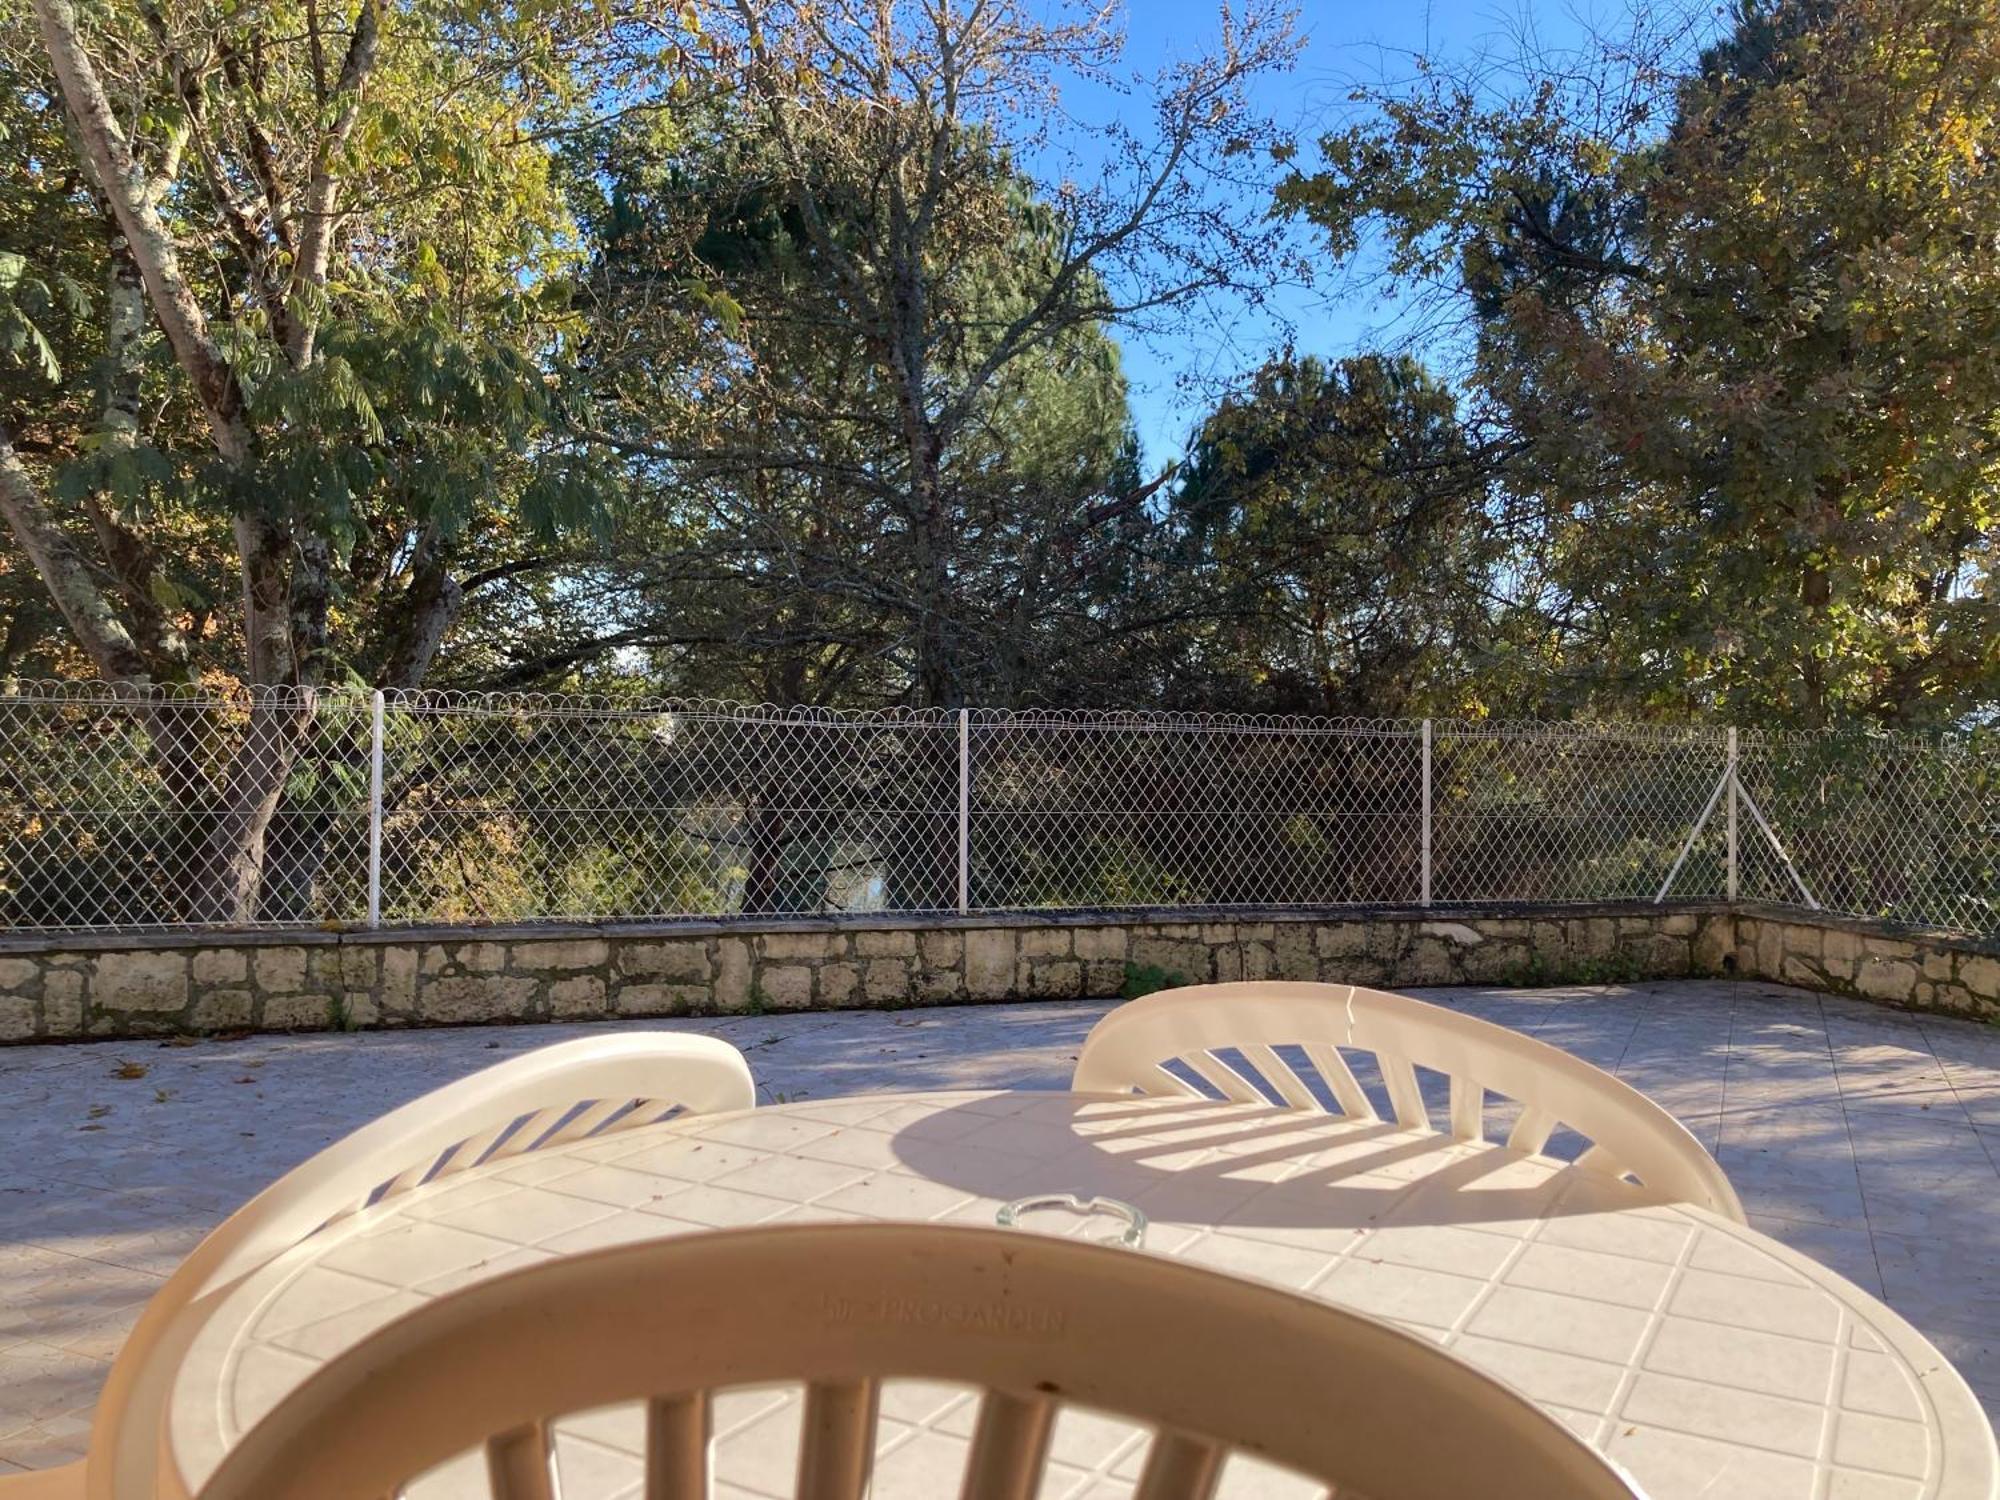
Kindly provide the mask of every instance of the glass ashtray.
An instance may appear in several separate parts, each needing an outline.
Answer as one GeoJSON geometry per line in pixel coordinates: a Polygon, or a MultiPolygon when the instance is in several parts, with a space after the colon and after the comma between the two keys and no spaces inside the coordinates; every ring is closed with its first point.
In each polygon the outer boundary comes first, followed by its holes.
{"type": "Polygon", "coordinates": [[[1086,1198],[1070,1193],[1052,1193],[1019,1198],[1002,1206],[996,1216],[997,1225],[1066,1237],[1086,1238],[1100,1244],[1131,1249],[1141,1248],[1147,1226],[1145,1214],[1133,1205],[1115,1199],[1099,1197],[1086,1198]]]}

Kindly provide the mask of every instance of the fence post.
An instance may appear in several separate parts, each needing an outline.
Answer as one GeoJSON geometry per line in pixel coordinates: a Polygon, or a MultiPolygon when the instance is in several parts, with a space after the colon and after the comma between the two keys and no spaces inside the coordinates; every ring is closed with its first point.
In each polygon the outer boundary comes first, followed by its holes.
{"type": "Polygon", "coordinates": [[[962,708],[958,712],[959,750],[959,769],[957,910],[962,916],[969,911],[969,855],[970,763],[969,710],[962,708]]]}
{"type": "Polygon", "coordinates": [[[1738,838],[1738,733],[1736,726],[1729,726],[1727,733],[1727,769],[1728,785],[1725,824],[1726,850],[1726,900],[1732,904],[1737,902],[1739,887],[1738,838]]]}
{"type": "Polygon", "coordinates": [[[370,757],[367,926],[372,929],[380,926],[384,737],[384,694],[380,689],[372,693],[371,710],[371,740],[370,757]]]}
{"type": "Polygon", "coordinates": [[[1432,902],[1432,719],[1426,718],[1422,721],[1421,743],[1420,905],[1428,907],[1432,902]]]}

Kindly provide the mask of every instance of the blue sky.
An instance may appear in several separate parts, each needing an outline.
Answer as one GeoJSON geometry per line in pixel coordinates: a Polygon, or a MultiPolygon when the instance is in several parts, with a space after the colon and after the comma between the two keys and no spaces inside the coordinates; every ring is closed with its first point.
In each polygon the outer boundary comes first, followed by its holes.
{"type": "MultiPolygon", "coordinates": [[[[1354,108],[1346,100],[1354,83],[1406,76],[1414,53],[1451,57],[1507,48],[1509,38],[1530,25],[1541,42],[1561,47],[1582,41],[1588,29],[1582,15],[1565,0],[1442,0],[1404,4],[1324,3],[1301,3],[1298,27],[1304,38],[1294,69],[1264,78],[1254,100],[1260,111],[1307,143],[1354,108]]],[[[1171,345],[1123,339],[1133,412],[1150,465],[1157,466],[1179,454],[1205,403],[1198,396],[1176,390],[1176,375],[1194,366],[1218,365],[1233,369],[1251,365],[1283,341],[1288,325],[1301,352],[1335,357],[1395,336],[1395,308],[1366,286],[1332,277],[1321,290],[1280,293],[1274,318],[1243,308],[1230,317],[1227,337],[1212,327],[1191,327],[1171,345]]],[[[1212,44],[1219,35],[1219,0],[1128,0],[1126,70],[1149,73],[1172,58],[1212,44]]],[[[1082,85],[1065,90],[1066,108],[1087,120],[1126,102],[1103,90],[1082,85]]],[[[1300,161],[1315,160],[1309,145],[1300,161]]]]}

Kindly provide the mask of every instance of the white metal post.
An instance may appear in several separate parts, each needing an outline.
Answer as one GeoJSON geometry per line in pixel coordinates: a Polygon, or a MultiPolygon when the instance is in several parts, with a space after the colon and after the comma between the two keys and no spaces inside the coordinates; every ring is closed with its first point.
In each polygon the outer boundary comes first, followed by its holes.
{"type": "Polygon", "coordinates": [[[969,911],[969,851],[970,767],[969,710],[962,708],[959,712],[959,777],[957,909],[962,916],[969,911]]]}
{"type": "Polygon", "coordinates": [[[1727,773],[1728,787],[1725,824],[1726,852],[1726,899],[1731,903],[1737,902],[1739,889],[1738,838],[1738,731],[1734,725],[1727,730],[1727,773]]]}
{"type": "Polygon", "coordinates": [[[384,693],[378,689],[372,695],[369,807],[367,926],[373,929],[380,926],[384,739],[384,693]]]}
{"type": "Polygon", "coordinates": [[[1432,904],[1432,720],[1426,717],[1422,722],[1421,749],[1420,904],[1427,907],[1432,904]]]}

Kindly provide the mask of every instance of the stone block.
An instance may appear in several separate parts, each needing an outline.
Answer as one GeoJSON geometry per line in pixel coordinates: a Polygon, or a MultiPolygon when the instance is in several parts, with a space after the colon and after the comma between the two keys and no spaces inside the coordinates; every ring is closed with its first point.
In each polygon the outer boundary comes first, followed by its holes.
{"type": "Polygon", "coordinates": [[[1314,945],[1319,957],[1351,957],[1367,952],[1368,936],[1365,924],[1357,922],[1335,922],[1321,925],[1313,929],[1314,945]]]}
{"type": "Polygon", "coordinates": [[[37,1036],[40,1030],[34,1001],[19,994],[0,994],[0,1041],[8,1042],[25,1040],[37,1036]]]}
{"type": "Polygon", "coordinates": [[[276,947],[255,949],[252,965],[256,988],[267,994],[283,994],[301,990],[305,984],[307,970],[305,949],[297,947],[276,947]]]}
{"type": "Polygon", "coordinates": [[[0,959],[0,992],[17,993],[28,989],[41,971],[41,964],[29,959],[0,959]]]}
{"type": "Polygon", "coordinates": [[[877,1004],[907,1001],[911,993],[910,969],[906,961],[896,958],[873,959],[865,965],[863,987],[867,1001],[877,1004]]]}
{"type": "Polygon", "coordinates": [[[44,1034],[51,1037],[74,1037],[84,1035],[82,997],[85,977],[79,970],[53,968],[44,975],[42,986],[42,1026],[44,1034]]]}
{"type": "Polygon", "coordinates": [[[1661,921],[1659,930],[1669,936],[1684,937],[1692,937],[1697,933],[1698,919],[1694,913],[1677,912],[1667,914],[1661,921]]]}
{"type": "Polygon", "coordinates": [[[1711,918],[1703,922],[1695,937],[1692,952],[1693,964],[1698,971],[1711,974],[1724,972],[1727,961],[1734,957],[1735,949],[1733,923],[1726,918],[1711,918]]]}
{"type": "Polygon", "coordinates": [[[427,976],[441,974],[450,966],[451,956],[447,948],[439,944],[427,944],[422,948],[420,963],[421,973],[427,976]]]}
{"type": "Polygon", "coordinates": [[[770,960],[798,960],[813,961],[841,956],[846,950],[846,934],[835,932],[813,933],[772,933],[762,937],[763,957],[770,960]]]}
{"type": "MultiPolygon", "coordinates": [[[[91,1000],[98,1010],[177,1012],[185,1007],[189,998],[187,955],[178,951],[141,952],[99,954],[95,962],[91,985],[91,1000]]],[[[280,950],[299,954],[301,975],[303,971],[303,950],[280,950]]]]}
{"type": "Polygon", "coordinates": [[[1810,988],[1824,988],[1825,976],[1817,963],[1807,956],[1788,952],[1782,960],[1779,973],[1776,977],[1785,983],[1810,988]]]}
{"type": "Polygon", "coordinates": [[[409,1010],[416,1002],[418,972],[420,955],[416,947],[394,946],[382,950],[379,995],[382,1006],[392,1010],[409,1010]]]}
{"type": "Polygon", "coordinates": [[[2000,960],[1988,956],[1967,954],[1959,957],[1957,968],[1958,982],[1973,995],[1991,1001],[2000,999],[2000,960]]]}
{"type": "Polygon", "coordinates": [[[1072,954],[1072,937],[1068,928],[1030,928],[1019,933],[1019,956],[1024,959],[1066,957],[1072,954]]]}
{"type": "Polygon", "coordinates": [[[711,970],[707,941],[699,939],[680,939],[669,941],[624,944],[619,951],[617,965],[619,972],[637,977],[684,982],[707,981],[711,970]]]}
{"type": "Polygon", "coordinates": [[[715,1005],[724,1012],[743,1012],[750,1006],[753,963],[751,940],[744,938],[721,938],[716,943],[716,975],[713,987],[715,1005]]]}
{"type": "Polygon", "coordinates": [[[760,967],[757,975],[755,991],[771,1009],[796,1010],[809,1008],[813,1000],[813,968],[801,965],[781,965],[767,964],[760,967]]]}
{"type": "Polygon", "coordinates": [[[957,967],[934,967],[927,964],[919,967],[914,982],[916,993],[921,1000],[932,1002],[953,1002],[963,999],[962,977],[957,967]]]}
{"type": "Polygon", "coordinates": [[[1459,976],[1454,950],[1455,945],[1437,937],[1419,936],[1410,945],[1394,971],[1397,982],[1415,985],[1439,985],[1453,983],[1459,976]]]}
{"type": "Polygon", "coordinates": [[[197,1032],[209,1033],[246,1030],[252,1026],[255,1018],[254,993],[246,988],[216,988],[205,991],[197,999],[190,1014],[189,1025],[197,1032]]]}
{"type": "Polygon", "coordinates": [[[1010,929],[984,929],[964,933],[964,987],[968,998],[975,1000],[998,1000],[1007,998],[1013,993],[1016,953],[1015,932],[1010,929]]]}
{"type": "Polygon", "coordinates": [[[821,1005],[848,1005],[854,1002],[860,982],[860,971],[854,963],[843,961],[823,964],[818,971],[818,1000],[821,1005]]]}
{"type": "Polygon", "coordinates": [[[1028,993],[1035,998],[1080,998],[1083,992],[1084,968],[1082,962],[1072,959],[1041,961],[1030,968],[1028,978],[1028,993]]]}
{"type": "Polygon", "coordinates": [[[436,1024],[463,1024],[522,1019],[529,1014],[539,982],[531,978],[493,975],[461,975],[436,978],[423,985],[419,999],[422,1020],[436,1024]]]}
{"type": "Polygon", "coordinates": [[[853,934],[855,954],[862,958],[897,957],[911,957],[917,953],[916,933],[908,930],[863,931],[853,934]]]}
{"type": "Polygon", "coordinates": [[[381,950],[371,947],[356,947],[343,944],[338,951],[336,976],[339,987],[352,1007],[358,997],[365,995],[372,1001],[379,985],[382,955],[381,950]]]}
{"type": "Polygon", "coordinates": [[[1837,963],[1851,967],[1862,955],[1861,940],[1857,934],[1840,928],[1831,928],[1823,931],[1821,942],[1823,959],[1830,963],[1837,963]]]}
{"type": "Polygon", "coordinates": [[[606,991],[604,978],[595,974],[581,974],[551,981],[548,991],[549,1012],[553,1019],[569,1019],[601,1014],[605,1011],[606,991]]]}
{"type": "Polygon", "coordinates": [[[1115,927],[1079,927],[1072,931],[1072,950],[1077,958],[1086,962],[1116,960],[1122,962],[1128,951],[1128,929],[1115,927]]]}
{"type": "Polygon", "coordinates": [[[504,944],[486,942],[463,944],[458,950],[457,959],[460,967],[473,974],[487,974],[504,972],[507,966],[507,950],[504,944]]]}
{"type": "Polygon", "coordinates": [[[568,940],[516,942],[512,947],[511,966],[513,970],[536,972],[591,970],[602,968],[609,959],[608,944],[602,939],[572,939],[568,940]]]}
{"type": "MultiPolygon", "coordinates": [[[[679,1016],[699,1012],[711,1005],[712,995],[704,986],[681,984],[620,984],[611,997],[612,1008],[619,1014],[633,1016],[679,1016]]],[[[739,1012],[744,1007],[739,1004],[736,1008],[739,1012]]]]}
{"type": "Polygon", "coordinates": [[[1275,968],[1275,956],[1270,942],[1258,940],[1244,943],[1241,949],[1241,978],[1248,981],[1264,980],[1271,977],[1275,968]]]}
{"type": "Polygon", "coordinates": [[[1219,983],[1235,982],[1242,979],[1243,951],[1240,946],[1231,944],[1216,947],[1212,954],[1214,980],[1219,983]]]}
{"type": "Polygon", "coordinates": [[[268,1031],[312,1031],[334,1029],[337,1017],[333,997],[325,994],[305,993],[266,998],[262,1006],[259,1022],[261,1028],[268,1031]]]}
{"type": "Polygon", "coordinates": [[[1319,963],[1314,951],[1312,929],[1302,924],[1284,924],[1277,927],[1273,948],[1275,977],[1290,981],[1309,981],[1318,978],[1319,963]]]}
{"type": "Polygon", "coordinates": [[[1204,983],[1210,980],[1214,958],[1209,947],[1198,940],[1145,937],[1132,942],[1130,962],[1141,968],[1156,969],[1175,985],[1204,983]]]}
{"type": "Polygon", "coordinates": [[[1485,936],[1475,928],[1463,922],[1425,922],[1420,925],[1419,933],[1459,947],[1475,947],[1485,942],[1485,936]]]}
{"type": "Polygon", "coordinates": [[[1918,973],[1914,964],[1898,959],[1870,956],[1859,967],[1855,981],[1856,990],[1865,997],[1903,1004],[1909,1003],[1914,999],[1918,973]]]}
{"type": "Polygon", "coordinates": [[[1958,984],[1939,984],[1934,987],[1932,1003],[1938,1009],[1983,1020],[1992,1018],[1997,1012],[1991,1000],[1982,1000],[1958,984]]]}
{"type": "Polygon", "coordinates": [[[1122,991],[1125,967],[1123,960],[1091,960],[1085,964],[1084,994],[1086,998],[1109,998],[1118,996],[1122,991]]]}
{"type": "Polygon", "coordinates": [[[961,964],[963,957],[963,937],[956,931],[927,932],[919,934],[919,952],[923,965],[929,969],[955,969],[961,964]]]}

